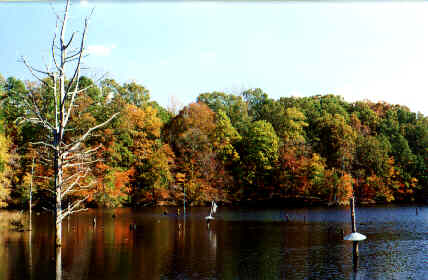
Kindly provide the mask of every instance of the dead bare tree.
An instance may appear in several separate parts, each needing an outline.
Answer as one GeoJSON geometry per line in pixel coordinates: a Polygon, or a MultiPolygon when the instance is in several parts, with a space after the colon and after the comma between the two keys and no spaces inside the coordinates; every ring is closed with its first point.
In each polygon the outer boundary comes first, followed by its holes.
{"type": "Polygon", "coordinates": [[[80,136],[66,137],[66,133],[70,133],[69,122],[76,107],[75,102],[88,88],[79,88],[79,82],[82,66],[82,60],[85,55],[85,41],[87,32],[89,17],[85,17],[83,31],[77,47],[73,48],[73,41],[77,33],[73,32],[66,40],[66,29],[69,16],[70,0],[66,0],[65,11],[62,16],[57,15],[57,29],[51,44],[51,59],[52,67],[45,65],[45,71],[35,68],[29,64],[25,57],[22,57],[22,61],[30,72],[43,86],[49,90],[49,98],[53,99],[53,109],[49,110],[42,104],[43,100],[31,90],[23,97],[28,114],[22,117],[22,121],[26,121],[42,127],[48,131],[48,139],[35,143],[41,147],[50,151],[47,161],[53,166],[54,186],[53,193],[55,197],[56,237],[56,245],[61,246],[62,240],[61,236],[63,219],[71,214],[86,210],[83,206],[83,202],[89,197],[77,198],[67,209],[62,209],[63,200],[70,195],[90,187],[92,183],[84,182],[90,170],[90,165],[94,162],[91,156],[98,148],[84,148],[84,142],[95,130],[108,124],[118,113],[114,114],[104,122],[90,128],[80,136]],[[71,73],[70,78],[67,77],[67,73],[71,73]],[[68,66],[72,68],[70,72],[68,66]]]}

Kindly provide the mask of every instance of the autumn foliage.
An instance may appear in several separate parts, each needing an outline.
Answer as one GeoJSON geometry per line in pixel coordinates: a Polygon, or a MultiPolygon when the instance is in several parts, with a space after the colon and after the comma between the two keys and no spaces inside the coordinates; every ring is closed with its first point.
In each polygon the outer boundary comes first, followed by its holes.
{"type": "MultiPolygon", "coordinates": [[[[216,92],[201,94],[196,101],[175,112],[170,112],[151,100],[148,89],[134,82],[120,84],[110,79],[103,80],[98,86],[90,78],[82,77],[80,82],[82,89],[90,86],[76,103],[77,108],[71,118],[71,128],[78,134],[116,112],[120,115],[84,143],[85,147],[96,149],[90,174],[81,180],[86,184],[92,182],[91,188],[74,193],[77,198],[89,195],[88,206],[100,207],[139,206],[159,204],[183,204],[184,194],[189,205],[201,205],[213,200],[225,203],[237,203],[274,200],[301,203],[345,204],[353,194],[362,203],[412,201],[425,198],[428,193],[428,119],[421,114],[414,113],[404,106],[364,101],[349,103],[339,96],[330,95],[299,98],[285,96],[275,101],[260,89],[250,89],[239,95],[216,92]]],[[[52,169],[37,153],[31,143],[43,138],[43,130],[31,126],[19,125],[16,121],[22,113],[20,94],[30,91],[43,100],[47,89],[35,83],[23,82],[14,78],[0,78],[0,119],[2,126],[0,133],[0,206],[22,206],[27,203],[29,184],[33,181],[35,206],[49,208],[51,203],[52,169]],[[33,176],[30,171],[33,156],[36,160],[33,176]]],[[[50,106],[50,100],[45,100],[45,106],[50,106]]],[[[79,170],[70,168],[71,173],[79,170]]]]}

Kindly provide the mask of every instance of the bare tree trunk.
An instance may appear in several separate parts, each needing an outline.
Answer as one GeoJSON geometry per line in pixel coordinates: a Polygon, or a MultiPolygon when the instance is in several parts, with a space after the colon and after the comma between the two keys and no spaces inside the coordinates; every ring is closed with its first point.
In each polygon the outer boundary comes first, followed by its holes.
{"type": "MultiPolygon", "coordinates": [[[[56,177],[57,177],[55,181],[56,185],[56,246],[61,246],[62,242],[62,216],[61,193],[61,174],[61,170],[59,170],[61,169],[55,170],[56,177]]],[[[59,160],[56,164],[58,164],[59,160]]]]}
{"type": "Polygon", "coordinates": [[[54,143],[54,147],[56,147],[54,158],[54,169],[55,179],[56,211],[56,246],[61,246],[62,242],[62,205],[61,196],[62,174],[62,164],[60,152],[59,141],[59,133],[55,131],[54,143]]]}
{"type": "MultiPolygon", "coordinates": [[[[55,238],[56,236],[55,243],[56,241],[56,246],[59,247],[62,245],[62,220],[58,218],[56,218],[56,233],[55,238]]],[[[57,209],[57,213],[57,217],[59,217],[58,215],[61,215],[61,209],[57,209]]]]}

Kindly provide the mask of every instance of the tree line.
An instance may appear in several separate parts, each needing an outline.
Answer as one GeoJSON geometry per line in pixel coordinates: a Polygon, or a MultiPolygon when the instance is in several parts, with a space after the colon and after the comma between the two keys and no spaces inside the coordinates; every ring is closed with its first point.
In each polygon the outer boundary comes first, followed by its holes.
{"type": "MultiPolygon", "coordinates": [[[[150,98],[149,90],[133,81],[121,84],[109,78],[97,83],[87,77],[81,76],[76,86],[84,92],[75,102],[69,121],[70,131],[63,143],[71,143],[73,136],[77,137],[116,113],[117,116],[82,143],[85,148],[94,152],[90,160],[92,167],[81,181],[93,182],[90,188],[78,190],[71,195],[70,201],[86,198],[86,206],[93,207],[145,206],[158,204],[182,205],[185,193],[189,205],[203,205],[212,200],[228,204],[271,202],[304,204],[308,203],[345,204],[353,192],[360,203],[391,202],[409,202],[425,199],[427,193],[428,139],[428,118],[420,113],[411,112],[407,107],[383,102],[360,101],[351,103],[336,95],[270,98],[262,89],[249,89],[237,95],[220,92],[201,93],[195,102],[184,107],[178,112],[164,108],[150,98]]],[[[41,126],[19,121],[28,109],[24,96],[30,93],[47,111],[54,106],[49,79],[38,82],[25,81],[12,77],[6,78],[0,77],[0,207],[22,207],[28,205],[30,182],[33,183],[33,205],[40,208],[55,209],[53,166],[47,164],[35,143],[49,138],[41,126]]],[[[66,172],[77,172],[77,166],[66,172]]]]}

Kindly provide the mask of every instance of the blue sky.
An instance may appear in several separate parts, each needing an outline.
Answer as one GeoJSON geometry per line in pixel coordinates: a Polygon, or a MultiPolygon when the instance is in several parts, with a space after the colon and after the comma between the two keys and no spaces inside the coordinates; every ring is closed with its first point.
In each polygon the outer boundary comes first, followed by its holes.
{"type": "MultiPolygon", "coordinates": [[[[428,116],[428,2],[422,2],[354,2],[350,3],[318,2],[223,2],[129,2],[125,4],[109,2],[74,1],[71,12],[72,22],[69,30],[80,29],[83,17],[95,6],[95,10],[90,23],[87,44],[91,54],[86,60],[91,75],[104,73],[120,82],[135,80],[150,90],[152,98],[164,106],[168,105],[171,96],[185,104],[194,101],[200,92],[223,91],[237,94],[248,88],[260,87],[273,98],[284,96],[306,96],[331,93],[342,95],[348,101],[367,99],[405,105],[428,116]]],[[[20,55],[24,55],[35,65],[43,65],[43,59],[48,60],[50,43],[55,29],[55,18],[51,6],[46,3],[31,3],[21,4],[1,3],[0,8],[1,23],[0,28],[0,72],[4,77],[13,76],[23,79],[31,79],[23,64],[17,62],[20,55]]],[[[62,4],[55,3],[52,7],[59,12],[63,9],[62,4]]]]}

